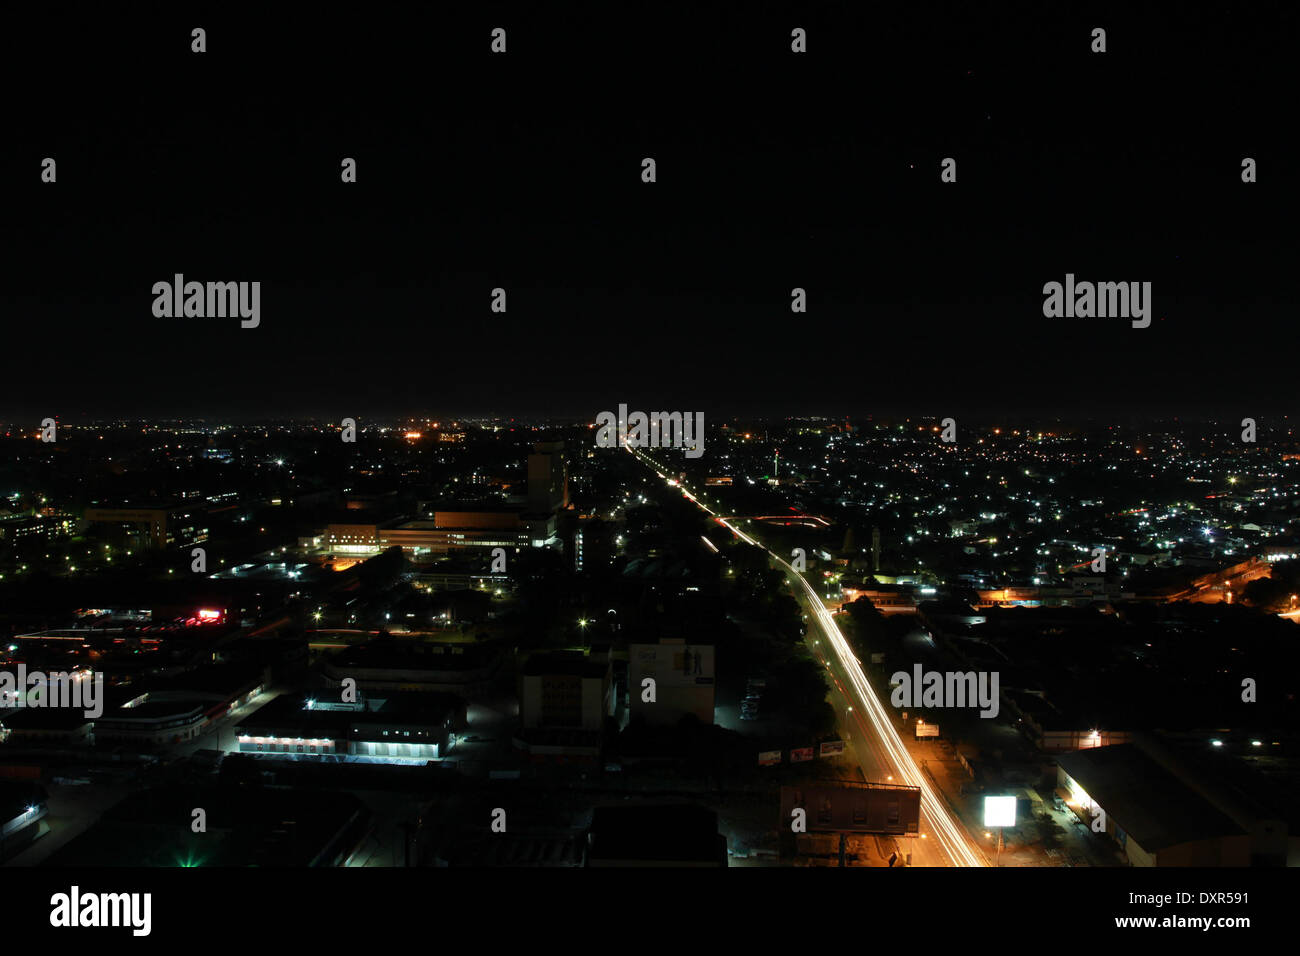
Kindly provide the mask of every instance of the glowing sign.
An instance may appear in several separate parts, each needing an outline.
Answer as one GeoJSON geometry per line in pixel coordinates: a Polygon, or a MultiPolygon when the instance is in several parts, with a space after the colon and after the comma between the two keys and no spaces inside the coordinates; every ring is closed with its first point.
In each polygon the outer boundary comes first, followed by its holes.
{"type": "Polygon", "coordinates": [[[197,616],[199,620],[205,622],[213,622],[221,620],[223,615],[223,611],[215,609],[198,609],[197,616]]]}
{"type": "Polygon", "coordinates": [[[1017,800],[1015,796],[985,796],[984,801],[984,826],[989,827],[1014,827],[1016,819],[1017,800]]]}

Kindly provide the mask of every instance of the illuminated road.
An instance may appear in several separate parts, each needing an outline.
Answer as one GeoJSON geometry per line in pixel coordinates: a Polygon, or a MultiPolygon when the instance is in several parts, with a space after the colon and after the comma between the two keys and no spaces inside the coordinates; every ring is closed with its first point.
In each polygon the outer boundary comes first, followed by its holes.
{"type": "MultiPolygon", "coordinates": [[[[939,850],[940,865],[986,866],[987,862],[915,762],[896,731],[889,714],[868,682],[854,653],[813,586],[787,562],[709,508],[676,480],[669,478],[664,469],[638,449],[627,448],[637,457],[654,467],[657,474],[679,489],[686,498],[711,515],[740,539],[763,550],[802,589],[804,602],[824,636],[819,648],[830,648],[834,684],[851,709],[839,713],[848,716],[855,731],[854,750],[861,755],[860,742],[865,742],[874,758],[871,763],[896,783],[918,787],[921,791],[921,831],[929,845],[939,850]]],[[[928,852],[921,855],[923,861],[932,854],[928,852]]]]}

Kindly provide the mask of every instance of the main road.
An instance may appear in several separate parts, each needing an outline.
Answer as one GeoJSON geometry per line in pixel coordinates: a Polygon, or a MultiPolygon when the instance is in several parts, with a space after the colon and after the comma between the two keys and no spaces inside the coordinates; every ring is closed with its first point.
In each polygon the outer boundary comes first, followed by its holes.
{"type": "Polygon", "coordinates": [[[823,637],[814,643],[814,650],[829,649],[825,659],[837,692],[849,704],[839,713],[859,735],[851,742],[860,761],[894,783],[918,787],[921,792],[921,832],[914,862],[932,865],[987,866],[987,861],[913,759],[896,730],[890,716],[866,678],[855,654],[813,585],[789,563],[707,506],[661,466],[641,450],[623,446],[654,469],[658,475],[744,542],[762,549],[800,590],[801,603],[808,608],[823,637]]]}

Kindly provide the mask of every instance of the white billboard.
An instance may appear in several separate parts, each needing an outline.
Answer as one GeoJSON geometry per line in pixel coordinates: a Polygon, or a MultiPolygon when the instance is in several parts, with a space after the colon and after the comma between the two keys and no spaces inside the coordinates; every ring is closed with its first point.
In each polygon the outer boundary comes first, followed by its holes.
{"type": "Polygon", "coordinates": [[[635,644],[629,646],[630,675],[636,686],[640,687],[640,678],[653,677],[660,687],[687,687],[712,686],[714,682],[714,647],[707,645],[689,645],[682,643],[663,643],[655,645],[635,644]]]}
{"type": "Polygon", "coordinates": [[[1017,798],[1013,796],[985,796],[984,801],[984,826],[989,827],[1014,827],[1016,822],[1017,798]]]}
{"type": "Polygon", "coordinates": [[[629,696],[632,715],[642,717],[652,724],[665,725],[676,723],[685,714],[693,714],[706,724],[712,724],[714,716],[714,647],[707,645],[664,642],[658,645],[634,644],[629,646],[629,696]]]}

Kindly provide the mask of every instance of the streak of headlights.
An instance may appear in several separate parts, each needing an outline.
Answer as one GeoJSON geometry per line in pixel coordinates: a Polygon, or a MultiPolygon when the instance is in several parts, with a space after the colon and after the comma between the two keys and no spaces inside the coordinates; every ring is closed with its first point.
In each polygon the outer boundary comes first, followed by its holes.
{"type": "MultiPolygon", "coordinates": [[[[955,865],[976,867],[988,865],[981,855],[973,852],[958,823],[954,821],[948,809],[937,796],[906,748],[894,727],[888,713],[869,684],[850,646],[811,584],[787,562],[724,518],[720,517],[682,485],[676,484],[683,496],[714,517],[744,542],[762,549],[804,588],[810,605],[830,645],[834,650],[841,669],[853,687],[871,725],[893,765],[896,776],[907,785],[921,789],[921,806],[923,817],[935,839],[955,865]]],[[[667,477],[661,468],[644,454],[628,447],[636,457],[650,462],[661,479],[667,477]]]]}

